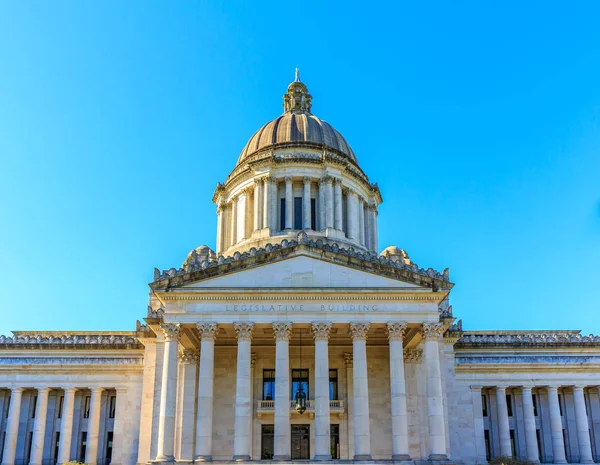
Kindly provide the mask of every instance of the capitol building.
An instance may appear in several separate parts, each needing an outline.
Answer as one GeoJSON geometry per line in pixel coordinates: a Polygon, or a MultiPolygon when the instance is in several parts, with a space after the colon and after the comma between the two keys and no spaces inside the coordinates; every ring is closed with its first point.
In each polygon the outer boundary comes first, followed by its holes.
{"type": "Polygon", "coordinates": [[[92,465],[130,465],[155,463],[333,461],[353,463],[378,462],[484,464],[495,457],[508,456],[540,463],[591,463],[600,461],[600,337],[572,331],[464,331],[449,302],[453,285],[449,271],[419,267],[403,248],[378,244],[378,208],[383,200],[378,186],[369,179],[344,135],[312,113],[312,96],[297,74],[283,96],[283,113],[257,130],[250,138],[226,180],[218,184],[213,197],[217,214],[216,251],[204,246],[193,249],[180,267],[154,272],[147,312],[133,331],[16,331],[0,338],[0,452],[2,465],[55,465],[75,460],[92,465]]]}

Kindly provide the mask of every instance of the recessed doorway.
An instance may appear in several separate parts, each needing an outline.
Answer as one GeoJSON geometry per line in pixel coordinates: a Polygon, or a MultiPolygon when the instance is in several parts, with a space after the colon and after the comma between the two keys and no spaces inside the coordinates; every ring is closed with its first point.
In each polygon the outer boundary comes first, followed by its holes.
{"type": "Polygon", "coordinates": [[[293,460],[310,459],[310,425],[299,425],[295,424],[291,426],[291,457],[293,460]]]}

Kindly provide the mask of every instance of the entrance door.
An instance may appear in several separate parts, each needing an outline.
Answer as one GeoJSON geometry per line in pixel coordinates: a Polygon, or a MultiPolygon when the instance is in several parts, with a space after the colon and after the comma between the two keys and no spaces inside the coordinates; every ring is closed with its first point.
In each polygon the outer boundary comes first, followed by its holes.
{"type": "Polygon", "coordinates": [[[291,459],[310,459],[310,425],[295,425],[291,425],[291,459]]]}

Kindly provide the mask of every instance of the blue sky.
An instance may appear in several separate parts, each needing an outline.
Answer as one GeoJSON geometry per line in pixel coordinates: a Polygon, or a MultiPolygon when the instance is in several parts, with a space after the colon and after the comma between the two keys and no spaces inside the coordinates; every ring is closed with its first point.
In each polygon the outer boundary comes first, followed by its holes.
{"type": "Polygon", "coordinates": [[[468,329],[577,329],[600,334],[600,44],[600,2],[585,2],[247,2],[52,1],[54,2],[0,2],[0,315],[0,335],[15,329],[134,329],[136,319],[144,317],[153,268],[178,267],[192,248],[215,242],[216,214],[211,199],[216,183],[225,179],[246,141],[258,127],[282,113],[281,98],[297,66],[313,97],[313,111],[345,135],[372,181],[379,183],[384,199],[379,216],[380,248],[393,244],[405,249],[419,266],[451,269],[454,311],[468,329]]]}

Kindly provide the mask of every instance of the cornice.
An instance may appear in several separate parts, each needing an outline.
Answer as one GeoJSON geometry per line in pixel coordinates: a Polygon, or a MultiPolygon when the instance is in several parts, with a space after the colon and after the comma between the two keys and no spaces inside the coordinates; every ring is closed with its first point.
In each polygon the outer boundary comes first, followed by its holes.
{"type": "Polygon", "coordinates": [[[430,293],[426,294],[412,293],[404,293],[392,296],[375,294],[366,294],[362,292],[349,293],[348,291],[338,294],[336,293],[326,294],[316,291],[311,295],[298,295],[298,289],[284,289],[279,293],[271,293],[258,291],[254,294],[248,294],[236,289],[235,293],[224,291],[221,293],[217,293],[210,290],[203,289],[201,294],[196,291],[192,290],[180,292],[159,292],[161,299],[165,301],[281,301],[288,301],[292,299],[296,301],[366,301],[389,302],[409,301],[414,302],[439,302],[442,293],[430,293]]]}

